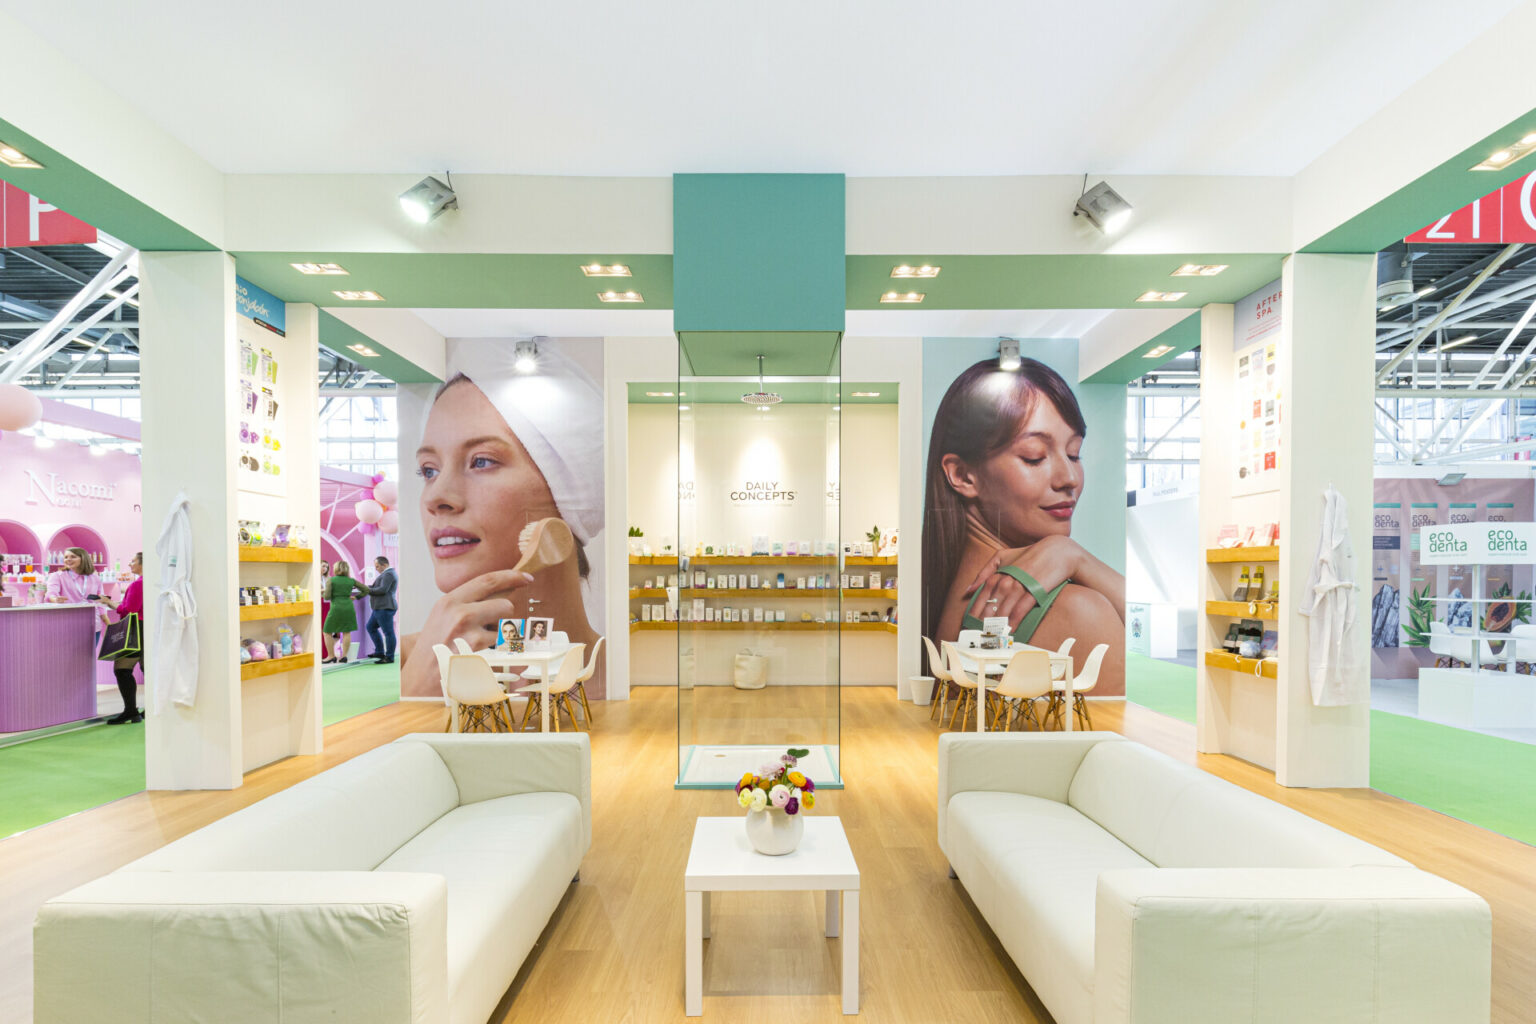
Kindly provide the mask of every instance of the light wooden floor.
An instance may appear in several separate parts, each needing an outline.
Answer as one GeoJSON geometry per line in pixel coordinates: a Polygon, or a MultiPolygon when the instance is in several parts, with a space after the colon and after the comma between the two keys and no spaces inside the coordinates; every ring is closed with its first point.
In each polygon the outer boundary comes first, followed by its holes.
{"type": "MultiPolygon", "coordinates": [[[[632,701],[599,705],[593,748],[594,843],[580,875],[492,1020],[496,1022],[620,1022],[683,1021],[683,911],[680,887],[694,816],[738,813],[729,793],[673,791],[677,704],[671,688],[640,688],[632,701]],[[638,793],[632,780],[637,772],[649,781],[638,793]]],[[[1050,1019],[1006,957],[959,884],[949,879],[935,839],[936,736],[926,709],[898,703],[889,688],[845,689],[842,743],[848,790],[824,793],[816,812],[841,815],[862,871],[862,1019],[874,1022],[1002,1021],[1047,1023],[1050,1019]]],[[[183,833],[408,731],[442,728],[446,711],[436,704],[396,704],[326,729],[326,755],[291,759],[255,772],[235,792],[140,794],[0,842],[0,1021],[28,1021],[31,1013],[30,923],[37,907],[49,897],[104,873],[183,833]]],[[[1269,773],[1229,758],[1193,756],[1193,728],[1133,706],[1096,702],[1096,725],[1112,728],[1371,841],[1482,894],[1495,908],[1494,1022],[1512,1024],[1536,1019],[1536,849],[1372,791],[1280,790],[1269,773]]],[[[715,931],[705,957],[705,1019],[726,1022],[840,1021],[838,941],[821,937],[817,895],[722,894],[715,898],[715,931]]]]}

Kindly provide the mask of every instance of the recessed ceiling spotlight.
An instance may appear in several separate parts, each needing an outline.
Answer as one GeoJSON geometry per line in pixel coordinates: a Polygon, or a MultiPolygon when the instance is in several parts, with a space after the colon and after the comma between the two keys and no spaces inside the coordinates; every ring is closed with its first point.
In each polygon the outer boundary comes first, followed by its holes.
{"type": "Polygon", "coordinates": [[[334,290],[333,294],[344,301],[384,301],[384,297],[375,291],[369,290],[334,290]]]}
{"type": "Polygon", "coordinates": [[[1173,302],[1181,300],[1187,296],[1188,292],[1165,292],[1150,290],[1145,292],[1136,299],[1137,302],[1173,302]]]}
{"type": "Polygon", "coordinates": [[[348,348],[352,351],[364,357],[377,357],[379,353],[363,343],[349,345],[348,348]]]}
{"type": "Polygon", "coordinates": [[[1209,277],[1217,275],[1228,269],[1229,265],[1222,264],[1210,265],[1183,264],[1169,276],[1180,277],[1188,277],[1192,276],[1209,277]]]}
{"type": "Polygon", "coordinates": [[[426,177],[399,196],[399,202],[402,209],[414,222],[425,224],[435,219],[448,209],[458,209],[458,200],[452,187],[450,174],[450,184],[446,184],[433,176],[426,177]]]}
{"type": "Polygon", "coordinates": [[[1156,358],[1164,355],[1173,350],[1173,346],[1165,344],[1156,346],[1144,354],[1143,358],[1156,358]]]}
{"type": "Polygon", "coordinates": [[[0,164],[17,169],[42,169],[44,165],[32,159],[15,147],[0,141],[0,164]]]}
{"type": "Polygon", "coordinates": [[[669,391],[664,392],[658,391],[647,391],[645,393],[647,397],[674,397],[674,393],[669,391]]]}
{"type": "Polygon", "coordinates": [[[881,304],[919,304],[926,298],[925,293],[888,291],[881,296],[880,300],[881,304]]]}
{"type": "Polygon", "coordinates": [[[641,303],[645,301],[641,294],[632,290],[621,292],[611,290],[597,294],[600,301],[606,303],[641,303]]]}
{"type": "Polygon", "coordinates": [[[920,278],[924,279],[935,278],[940,274],[941,266],[925,264],[918,266],[903,264],[893,268],[890,274],[891,278],[905,279],[910,278],[920,278]]]}
{"type": "Polygon", "coordinates": [[[858,398],[871,398],[880,397],[881,392],[875,391],[856,391],[851,393],[851,397],[858,398]]]}
{"type": "Polygon", "coordinates": [[[350,273],[338,264],[334,263],[314,263],[291,263],[290,265],[301,273],[308,275],[345,276],[350,273]]]}
{"type": "MultiPolygon", "coordinates": [[[[1092,188],[1085,191],[1076,202],[1073,216],[1084,216],[1105,235],[1115,234],[1129,222],[1134,208],[1106,183],[1102,181],[1092,188]]],[[[1084,183],[1088,180],[1085,174],[1084,183]]]]}
{"type": "Polygon", "coordinates": [[[581,269],[585,276],[592,277],[628,277],[632,276],[630,268],[622,264],[605,265],[597,263],[582,265],[581,269]]]}
{"type": "Polygon", "coordinates": [[[527,374],[534,372],[537,368],[537,343],[533,340],[517,341],[514,350],[514,367],[517,372],[527,374]]]}
{"type": "Polygon", "coordinates": [[[1490,154],[1486,159],[1472,167],[1472,171],[1493,171],[1505,168],[1536,150],[1536,132],[1531,132],[1524,135],[1517,141],[1490,154]]]}

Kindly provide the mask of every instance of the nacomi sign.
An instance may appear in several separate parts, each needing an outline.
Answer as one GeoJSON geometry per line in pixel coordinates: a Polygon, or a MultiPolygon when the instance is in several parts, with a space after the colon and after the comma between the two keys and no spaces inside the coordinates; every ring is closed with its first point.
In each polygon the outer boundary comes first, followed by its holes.
{"type": "Polygon", "coordinates": [[[60,479],[58,472],[49,472],[43,479],[34,470],[25,470],[28,480],[28,496],[25,503],[34,505],[41,504],[39,497],[52,507],[83,507],[83,499],[108,501],[115,500],[116,484],[85,483],[60,479]]]}

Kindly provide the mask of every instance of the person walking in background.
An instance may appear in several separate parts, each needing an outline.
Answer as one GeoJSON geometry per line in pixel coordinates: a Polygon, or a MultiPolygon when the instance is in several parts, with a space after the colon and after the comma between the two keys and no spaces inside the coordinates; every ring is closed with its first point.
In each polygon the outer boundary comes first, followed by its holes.
{"type": "MultiPolygon", "coordinates": [[[[142,662],[142,653],[117,659],[113,663],[113,673],[122,698],[123,710],[119,715],[107,720],[109,724],[127,724],[144,721],[144,716],[137,703],[137,684],[133,669],[142,662]]],[[[130,614],[137,614],[140,618],[141,639],[145,635],[143,630],[142,563],[142,552],[137,552],[132,559],[128,568],[135,578],[126,588],[122,602],[116,606],[115,612],[119,620],[130,614]]],[[[108,600],[103,596],[97,600],[104,603],[108,600]]]]}
{"type": "Polygon", "coordinates": [[[319,572],[321,582],[320,591],[321,597],[322,631],[321,635],[322,651],[322,664],[331,662],[331,640],[322,626],[328,617],[331,605],[328,588],[331,571],[330,562],[321,559],[319,572]]]}
{"type": "Polygon", "coordinates": [[[330,598],[331,606],[322,625],[323,632],[330,636],[334,644],[332,657],[326,660],[330,663],[347,663],[351,637],[358,627],[355,609],[353,603],[353,591],[361,589],[362,585],[350,577],[350,567],[345,560],[337,560],[334,564],[323,594],[330,598]]]}
{"type": "Polygon", "coordinates": [[[360,584],[357,588],[360,594],[365,592],[369,598],[371,612],[366,628],[374,648],[373,657],[378,664],[389,664],[395,662],[396,640],[394,620],[398,606],[396,596],[398,581],[397,573],[390,565],[387,558],[379,555],[374,562],[379,575],[372,585],[360,584]]]}

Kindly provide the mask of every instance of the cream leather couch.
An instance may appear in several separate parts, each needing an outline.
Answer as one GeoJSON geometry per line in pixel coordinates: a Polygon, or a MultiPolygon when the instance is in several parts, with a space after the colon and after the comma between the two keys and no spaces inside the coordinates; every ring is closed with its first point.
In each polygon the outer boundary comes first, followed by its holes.
{"type": "Polygon", "coordinates": [[[589,737],[419,734],[403,737],[251,805],[41,907],[34,928],[35,1022],[237,1021],[483,1024],[502,998],[576,874],[591,837],[589,737]]]}
{"type": "Polygon", "coordinates": [[[1490,1020],[1491,918],[1480,897],[1315,820],[1111,733],[1078,732],[1062,734],[946,734],[939,739],[937,834],[954,871],[1010,956],[1059,1024],[1314,1024],[1376,1021],[1394,1024],[1468,1024],[1490,1020]]]}

